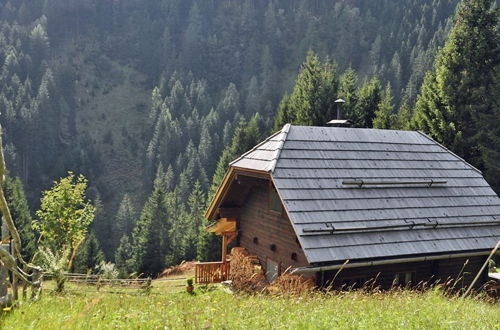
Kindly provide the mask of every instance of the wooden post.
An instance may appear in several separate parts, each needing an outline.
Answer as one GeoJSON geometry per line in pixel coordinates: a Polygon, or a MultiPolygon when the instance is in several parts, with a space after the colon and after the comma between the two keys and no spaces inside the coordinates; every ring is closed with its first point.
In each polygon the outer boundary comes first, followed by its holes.
{"type": "MultiPolygon", "coordinates": [[[[12,279],[11,285],[13,296],[14,301],[17,301],[18,299],[18,279],[15,273],[13,271],[11,274],[11,281],[12,279]]],[[[12,244],[9,246],[11,247],[11,251],[10,251],[12,255],[15,255],[13,251],[14,248],[12,244]]]]}
{"type": "Polygon", "coordinates": [[[222,233],[222,262],[226,263],[227,253],[227,238],[225,233],[222,233]]]}
{"type": "MultiPolygon", "coordinates": [[[[7,276],[8,276],[6,267],[2,267],[0,264],[0,297],[4,297],[7,293],[7,276]]],[[[0,221],[0,241],[7,239],[7,229],[3,217],[2,217],[0,221]]]]}
{"type": "Polygon", "coordinates": [[[462,298],[464,298],[469,294],[476,282],[479,278],[484,270],[487,266],[489,262],[489,261],[496,252],[500,247],[500,242],[499,240],[489,255],[479,271],[466,291],[463,295],[462,298]]]}

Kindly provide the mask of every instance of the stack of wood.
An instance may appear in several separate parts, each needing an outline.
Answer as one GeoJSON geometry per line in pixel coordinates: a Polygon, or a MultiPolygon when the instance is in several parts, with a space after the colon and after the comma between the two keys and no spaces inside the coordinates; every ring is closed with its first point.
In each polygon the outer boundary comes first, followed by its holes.
{"type": "Polygon", "coordinates": [[[255,292],[264,289],[266,285],[266,281],[264,273],[257,257],[250,255],[246,249],[238,247],[231,250],[231,266],[230,264],[231,271],[230,275],[232,283],[232,288],[237,291],[255,292]]]}

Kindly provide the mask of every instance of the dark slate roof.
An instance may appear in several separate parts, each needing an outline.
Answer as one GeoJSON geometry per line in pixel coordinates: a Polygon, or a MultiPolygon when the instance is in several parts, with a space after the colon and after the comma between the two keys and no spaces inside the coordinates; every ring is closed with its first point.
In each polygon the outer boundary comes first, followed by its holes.
{"type": "Polygon", "coordinates": [[[280,196],[309,263],[330,262],[341,262],[347,259],[385,258],[418,254],[447,253],[491,249],[500,238],[500,200],[478,170],[421,132],[369,129],[295,126],[285,125],[282,131],[278,132],[232,163],[233,167],[269,172],[280,196]]]}

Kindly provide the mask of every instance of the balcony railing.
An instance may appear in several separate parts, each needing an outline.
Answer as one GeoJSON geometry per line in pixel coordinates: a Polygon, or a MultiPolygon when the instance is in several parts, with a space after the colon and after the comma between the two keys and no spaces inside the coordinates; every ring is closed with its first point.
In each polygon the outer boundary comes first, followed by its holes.
{"type": "Polygon", "coordinates": [[[195,269],[195,282],[199,284],[218,283],[229,279],[230,271],[230,262],[228,261],[224,262],[221,261],[217,262],[211,262],[197,263],[195,269]]]}

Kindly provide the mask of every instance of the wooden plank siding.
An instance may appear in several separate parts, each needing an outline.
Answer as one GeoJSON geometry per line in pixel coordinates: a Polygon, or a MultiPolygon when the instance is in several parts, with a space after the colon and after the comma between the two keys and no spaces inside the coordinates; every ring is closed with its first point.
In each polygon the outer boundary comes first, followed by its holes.
{"type": "Polygon", "coordinates": [[[273,211],[269,209],[269,189],[272,189],[267,181],[266,184],[258,184],[253,186],[249,193],[245,202],[242,206],[241,214],[238,220],[238,246],[245,248],[252,255],[256,255],[264,268],[266,264],[267,258],[279,263],[279,268],[280,274],[289,267],[300,267],[309,265],[303,252],[299,244],[291,224],[284,211],[280,213],[273,211]],[[292,260],[292,253],[296,254],[296,260],[292,260]],[[270,248],[273,243],[275,247],[274,251],[270,248]],[[254,242],[255,237],[259,242],[254,242]]]}
{"type": "MultiPolygon", "coordinates": [[[[362,283],[375,278],[377,279],[376,284],[385,289],[390,288],[394,281],[396,273],[401,273],[410,272],[414,273],[415,278],[414,285],[423,282],[434,283],[437,279],[441,283],[451,279],[456,279],[461,276],[461,280],[457,282],[455,288],[460,289],[468,286],[479,271],[486,257],[482,256],[467,258],[458,258],[430,261],[384,265],[378,266],[344,269],[335,277],[336,271],[328,271],[323,274],[318,273],[318,284],[327,286],[331,284],[332,279],[336,277],[333,286],[337,288],[343,285],[351,285],[358,281],[362,283]]],[[[475,285],[476,288],[485,283],[488,274],[485,273],[475,285]]]]}

